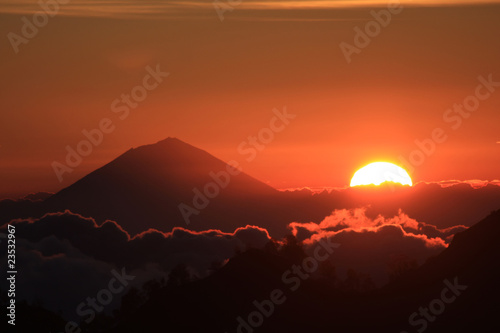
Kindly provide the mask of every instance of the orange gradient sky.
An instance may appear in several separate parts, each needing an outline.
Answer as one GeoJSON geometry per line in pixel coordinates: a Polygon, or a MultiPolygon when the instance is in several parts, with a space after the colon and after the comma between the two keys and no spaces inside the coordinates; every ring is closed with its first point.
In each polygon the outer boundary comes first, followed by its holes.
{"type": "Polygon", "coordinates": [[[28,5],[0,0],[0,32],[3,36],[0,56],[0,197],[36,191],[58,191],[131,148],[175,136],[224,160],[240,160],[245,172],[277,188],[332,186],[346,186],[357,169],[373,161],[399,162],[401,156],[408,157],[417,147],[414,140],[430,139],[435,128],[441,128],[447,137],[423,163],[410,172],[413,182],[455,179],[497,179],[500,162],[500,87],[481,103],[479,108],[456,129],[442,119],[445,111],[475,92],[480,74],[500,82],[500,5],[490,4],[448,6],[452,1],[415,1],[413,6],[405,8],[348,65],[338,45],[342,42],[353,43],[355,26],[362,27],[371,20],[370,8],[355,1],[355,9],[346,4],[334,8],[284,9],[250,7],[251,2],[226,14],[222,23],[212,7],[171,9],[166,1],[157,12],[171,15],[156,15],[130,8],[119,2],[114,2],[115,10],[98,15],[83,1],[75,2],[48,23],[16,55],[6,37],[9,32],[20,32],[22,25],[21,17],[35,10],[28,5]],[[80,131],[96,128],[103,117],[112,119],[116,127],[93,152],[60,184],[50,163],[64,160],[66,145],[74,147],[84,137],[80,131]],[[112,101],[142,82],[147,66],[157,66],[171,74],[123,121],[110,109],[112,101]],[[297,117],[250,163],[237,150],[240,144],[269,124],[274,108],[285,108],[297,117]]]}

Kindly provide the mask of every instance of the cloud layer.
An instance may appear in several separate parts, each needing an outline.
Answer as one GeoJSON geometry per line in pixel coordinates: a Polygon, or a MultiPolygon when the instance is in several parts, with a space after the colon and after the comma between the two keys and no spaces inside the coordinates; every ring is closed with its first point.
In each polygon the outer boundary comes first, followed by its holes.
{"type": "MultiPolygon", "coordinates": [[[[68,212],[48,214],[40,219],[13,220],[11,224],[15,226],[17,241],[17,265],[23,269],[17,278],[18,300],[39,301],[48,309],[57,312],[61,311],[67,319],[77,319],[75,311],[78,304],[107,286],[108,281],[112,278],[112,269],[119,271],[124,267],[128,273],[137,276],[132,283],[138,287],[149,280],[167,276],[170,270],[181,263],[187,266],[191,273],[200,277],[205,276],[214,265],[219,266],[240,251],[249,247],[262,248],[270,239],[267,231],[257,227],[249,226],[239,228],[233,233],[224,233],[214,229],[196,233],[179,227],[168,233],[162,233],[155,230],[146,231],[132,238],[119,225],[112,221],[108,221],[99,226],[94,220],[68,212]]],[[[107,308],[110,310],[117,306],[118,298],[107,308]]],[[[0,255],[5,262],[6,250],[0,255]]],[[[5,234],[5,224],[0,231],[5,234]]]]}
{"type": "MultiPolygon", "coordinates": [[[[47,214],[40,218],[17,219],[10,222],[16,227],[18,259],[19,267],[23,267],[23,274],[18,276],[19,300],[41,301],[47,309],[57,312],[61,311],[67,319],[77,319],[75,311],[77,305],[106,286],[112,276],[111,271],[124,269],[137,277],[132,284],[139,286],[149,280],[168,276],[168,272],[179,264],[186,265],[193,276],[203,277],[222,265],[237,253],[250,247],[263,249],[271,238],[266,228],[248,225],[227,233],[214,229],[202,231],[192,231],[178,226],[168,233],[150,229],[133,237],[117,223],[109,220],[99,225],[95,220],[68,211],[47,214]]],[[[288,224],[288,230],[302,241],[307,251],[312,251],[320,240],[327,238],[342,246],[330,256],[331,263],[336,267],[339,278],[345,279],[350,268],[360,273],[370,275],[376,285],[384,285],[400,263],[410,263],[421,264],[430,257],[437,255],[446,248],[455,234],[466,229],[463,225],[440,227],[413,218],[401,210],[396,215],[373,215],[372,207],[338,209],[318,222],[295,222],[288,224]]],[[[484,191],[497,193],[498,187],[490,185],[478,190],[474,190],[466,184],[445,188],[435,184],[416,187],[411,191],[423,192],[426,198],[430,191],[484,191]]],[[[151,225],[145,217],[137,222],[145,226],[151,225]]],[[[108,309],[116,308],[120,300],[119,296],[108,309]]],[[[336,193],[323,193],[316,196],[330,196],[336,193]]],[[[341,196],[349,196],[349,190],[341,196]]],[[[5,232],[5,224],[0,231],[5,232]]]]}
{"type": "Polygon", "coordinates": [[[422,264],[428,258],[436,255],[445,249],[455,233],[465,230],[466,226],[458,226],[445,229],[439,229],[432,225],[417,221],[400,211],[397,216],[390,218],[379,216],[373,219],[366,216],[366,208],[350,209],[344,209],[335,211],[319,223],[291,223],[289,227],[294,235],[309,248],[313,249],[320,240],[327,238],[333,242],[341,244],[340,248],[329,258],[337,268],[341,276],[344,277],[348,269],[352,268],[362,273],[370,275],[376,284],[380,285],[388,282],[389,277],[398,261],[404,260],[408,263],[422,264]]]}

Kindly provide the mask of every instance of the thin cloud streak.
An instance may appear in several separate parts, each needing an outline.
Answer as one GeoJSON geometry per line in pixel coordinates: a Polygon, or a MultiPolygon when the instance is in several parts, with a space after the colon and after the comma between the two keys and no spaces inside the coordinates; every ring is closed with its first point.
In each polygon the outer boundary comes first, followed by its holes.
{"type": "MultiPolygon", "coordinates": [[[[461,184],[465,184],[469,185],[473,188],[476,189],[484,187],[490,185],[500,186],[500,180],[496,179],[492,180],[470,179],[471,180],[455,180],[451,180],[433,181],[422,181],[418,182],[413,185],[414,187],[423,184],[429,185],[430,184],[437,184],[443,188],[461,184]]],[[[346,186],[340,187],[322,186],[324,187],[308,187],[286,188],[281,188],[277,190],[285,192],[290,190],[290,192],[303,190],[308,191],[315,193],[320,193],[326,191],[329,193],[333,191],[342,191],[350,188],[350,186],[346,186]]],[[[496,143],[500,143],[500,141],[496,143]]]]}
{"type": "MultiPolygon", "coordinates": [[[[131,1],[109,0],[98,1],[84,0],[74,0],[60,6],[59,15],[86,17],[133,18],[162,18],[166,17],[179,18],[179,14],[184,14],[192,17],[213,15],[214,8],[213,1],[182,1],[161,0],[153,1],[131,1]]],[[[344,9],[366,7],[384,7],[393,1],[371,0],[335,1],[329,0],[323,1],[319,0],[307,1],[272,1],[266,2],[259,0],[244,0],[238,6],[238,10],[271,10],[330,9],[344,9]]],[[[401,0],[400,2],[403,6],[420,7],[451,6],[468,6],[500,4],[500,0],[457,0],[453,1],[447,0],[401,0]]],[[[0,13],[24,15],[32,14],[42,10],[37,2],[26,0],[0,0],[0,13]]]]}

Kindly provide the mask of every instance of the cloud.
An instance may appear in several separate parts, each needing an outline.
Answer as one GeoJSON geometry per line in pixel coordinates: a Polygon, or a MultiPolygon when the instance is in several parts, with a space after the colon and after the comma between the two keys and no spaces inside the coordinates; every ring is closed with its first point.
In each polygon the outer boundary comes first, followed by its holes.
{"type": "Polygon", "coordinates": [[[306,240],[316,234],[323,234],[326,232],[335,233],[347,229],[359,231],[364,230],[375,230],[383,226],[388,225],[400,226],[403,231],[409,235],[421,235],[425,236],[429,239],[434,238],[439,238],[445,243],[449,243],[450,237],[457,233],[468,228],[462,225],[455,226],[443,229],[440,229],[433,225],[417,221],[400,210],[398,215],[388,218],[380,215],[375,218],[368,217],[366,213],[367,209],[368,208],[345,209],[336,210],[319,223],[304,223],[292,222],[289,226],[293,233],[301,240],[306,240]]]}
{"type": "MultiPolygon", "coordinates": [[[[87,256],[120,266],[127,266],[133,268],[141,267],[148,262],[160,265],[163,269],[168,270],[180,262],[191,265],[203,275],[213,261],[222,261],[233,256],[236,250],[243,250],[249,247],[262,248],[271,238],[266,230],[255,226],[248,226],[236,229],[233,233],[227,233],[216,230],[209,230],[197,232],[178,227],[167,233],[163,233],[153,229],[149,230],[137,235],[133,238],[114,221],[107,221],[99,225],[91,218],[86,218],[66,210],[65,212],[45,214],[41,219],[22,219],[14,220],[10,223],[15,225],[18,236],[33,242],[39,242],[45,238],[53,236],[61,240],[66,240],[87,256]]],[[[52,255],[56,253],[45,251],[44,255],[52,255]]]]}
{"type": "MultiPolygon", "coordinates": [[[[237,250],[243,250],[249,247],[263,248],[270,238],[266,230],[258,227],[250,226],[239,228],[232,233],[226,233],[216,230],[198,232],[177,228],[166,234],[152,229],[142,233],[133,238],[115,222],[109,220],[99,226],[92,218],[87,218],[67,211],[48,214],[39,219],[18,219],[11,222],[16,231],[17,265],[23,268],[16,281],[19,292],[17,300],[40,301],[47,309],[57,312],[61,311],[67,319],[75,319],[75,307],[88,297],[94,297],[99,290],[106,287],[111,277],[111,270],[124,268],[133,275],[137,276],[133,283],[139,286],[148,280],[167,276],[168,271],[181,263],[186,265],[192,272],[201,277],[208,274],[214,263],[220,265],[235,255],[237,250]]],[[[116,308],[118,297],[107,309],[116,308]]],[[[6,261],[6,249],[0,255],[1,260],[6,261]]],[[[0,227],[0,232],[6,233],[6,225],[0,227]]]]}
{"type": "Polygon", "coordinates": [[[381,285],[388,282],[391,266],[398,257],[421,264],[430,257],[435,256],[445,249],[455,233],[467,229],[463,226],[459,226],[445,229],[441,229],[425,223],[416,221],[400,211],[397,216],[390,218],[379,216],[375,218],[371,218],[366,215],[366,208],[358,208],[356,209],[343,209],[335,211],[319,223],[291,223],[289,227],[293,234],[309,249],[313,249],[320,240],[327,238],[342,245],[330,258],[340,274],[345,276],[348,269],[352,268],[360,272],[370,275],[376,284],[381,285]]]}
{"type": "Polygon", "coordinates": [[[470,180],[449,180],[434,182],[420,182],[423,184],[437,184],[441,186],[443,188],[454,186],[462,184],[470,185],[473,189],[479,189],[485,187],[489,185],[496,186],[500,186],[500,180],[488,180],[472,179],[470,180]]]}
{"type": "MultiPolygon", "coordinates": [[[[418,182],[414,184],[414,186],[431,185],[438,185],[442,188],[451,187],[457,185],[464,184],[469,185],[473,189],[478,189],[489,185],[496,186],[500,186],[500,180],[486,180],[472,179],[470,180],[448,180],[428,182],[424,181],[418,182]]],[[[280,191],[287,192],[295,192],[295,191],[307,193],[319,193],[326,192],[330,193],[333,191],[341,191],[346,190],[350,188],[350,186],[345,186],[343,187],[309,187],[287,188],[280,189],[280,191]]]]}
{"type": "MultiPolygon", "coordinates": [[[[197,17],[201,15],[212,18],[215,12],[213,3],[200,1],[175,1],[171,0],[155,1],[129,1],[103,0],[98,2],[86,0],[72,0],[71,2],[60,6],[60,14],[69,16],[90,17],[129,18],[177,18],[181,15],[189,17],[197,17]]],[[[387,1],[381,0],[360,0],[318,1],[309,0],[301,1],[274,1],[246,0],[238,4],[232,4],[222,0],[221,4],[228,5],[239,10],[266,10],[271,11],[296,9],[319,10],[331,9],[387,6],[387,1]]],[[[406,7],[423,6],[431,7],[438,6],[456,6],[490,4],[498,4],[500,0],[435,0],[431,1],[421,0],[400,0],[401,4],[406,7]]],[[[31,1],[22,0],[18,1],[0,0],[0,13],[29,15],[41,10],[39,5],[31,1]]]]}

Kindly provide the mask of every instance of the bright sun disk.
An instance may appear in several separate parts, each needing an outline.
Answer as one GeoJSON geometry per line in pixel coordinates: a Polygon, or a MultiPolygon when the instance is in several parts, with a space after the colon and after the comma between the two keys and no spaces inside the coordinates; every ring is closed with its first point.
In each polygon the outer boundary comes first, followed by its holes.
{"type": "Polygon", "coordinates": [[[350,186],[369,185],[379,185],[385,182],[390,182],[399,183],[403,185],[407,185],[412,186],[412,181],[406,170],[394,164],[386,162],[374,162],[363,167],[357,171],[354,175],[351,180],[350,186]]]}

